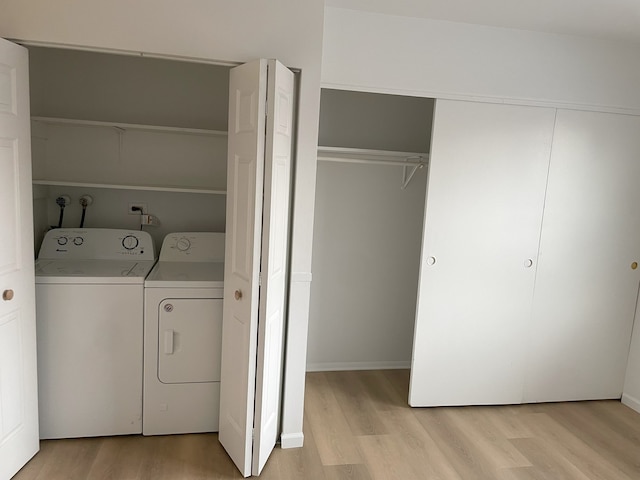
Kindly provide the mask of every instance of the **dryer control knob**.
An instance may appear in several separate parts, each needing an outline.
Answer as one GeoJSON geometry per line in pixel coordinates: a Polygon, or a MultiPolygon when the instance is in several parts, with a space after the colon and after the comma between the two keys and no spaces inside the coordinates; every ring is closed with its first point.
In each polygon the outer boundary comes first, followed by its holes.
{"type": "Polygon", "coordinates": [[[64,236],[60,236],[62,237],[58,237],[57,241],[58,245],[60,245],[62,246],[67,244],[68,240],[68,238],[64,236]]]}
{"type": "Polygon", "coordinates": [[[185,252],[189,250],[191,246],[191,243],[189,239],[185,237],[183,237],[178,240],[176,244],[176,248],[180,251],[185,252]]]}

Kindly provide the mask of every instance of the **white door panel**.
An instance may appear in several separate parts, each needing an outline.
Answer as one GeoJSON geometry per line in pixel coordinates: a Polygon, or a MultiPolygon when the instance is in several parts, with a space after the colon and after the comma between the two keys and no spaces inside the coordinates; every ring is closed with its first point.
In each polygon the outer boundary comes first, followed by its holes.
{"type": "Polygon", "coordinates": [[[254,410],[258,317],[260,250],[263,190],[265,113],[266,99],[266,60],[259,60],[232,69],[230,75],[227,201],[225,277],[222,343],[220,417],[219,440],[244,476],[251,474],[252,437],[254,410]]]}
{"type": "Polygon", "coordinates": [[[526,325],[529,320],[536,269],[536,259],[555,114],[554,109],[436,100],[424,229],[409,401],[412,406],[517,403],[521,401],[525,362],[524,350],[526,325]]]}
{"type": "Polygon", "coordinates": [[[31,178],[28,72],[27,50],[0,38],[0,216],[2,223],[0,230],[0,327],[0,478],[10,478],[39,450],[35,321],[35,292],[33,256],[33,224],[31,178]]]}
{"type": "Polygon", "coordinates": [[[279,63],[271,59],[269,63],[268,86],[268,111],[266,143],[262,249],[262,285],[260,303],[256,389],[255,424],[256,428],[253,457],[252,474],[259,475],[276,443],[278,437],[283,352],[283,343],[287,278],[288,229],[294,97],[294,74],[279,63]]]}
{"type": "Polygon", "coordinates": [[[616,398],[621,396],[640,277],[640,269],[631,269],[632,262],[640,262],[640,216],[636,213],[640,202],[640,161],[640,117],[577,111],[559,110],[553,147],[542,235],[530,338],[525,401],[541,401],[616,398]]]}
{"type": "Polygon", "coordinates": [[[232,69],[230,80],[230,106],[229,129],[226,245],[220,416],[220,441],[244,476],[259,474],[275,444],[279,427],[284,311],[286,290],[287,252],[294,87],[293,74],[275,61],[260,60],[232,69]],[[262,270],[262,287],[259,279],[262,270]]]}

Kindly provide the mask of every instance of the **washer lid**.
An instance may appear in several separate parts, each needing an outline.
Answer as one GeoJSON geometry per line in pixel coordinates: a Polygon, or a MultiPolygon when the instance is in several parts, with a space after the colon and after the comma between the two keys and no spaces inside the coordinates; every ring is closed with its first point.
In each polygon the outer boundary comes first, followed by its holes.
{"type": "Polygon", "coordinates": [[[224,284],[224,263],[218,262],[178,262],[172,261],[166,262],[160,261],[155,266],[145,281],[145,287],[162,287],[185,288],[222,288],[224,284]]]}
{"type": "Polygon", "coordinates": [[[153,261],[83,260],[62,260],[38,259],[35,265],[35,279],[37,284],[51,284],[56,283],[65,284],[142,284],[155,262],[153,261]]]}

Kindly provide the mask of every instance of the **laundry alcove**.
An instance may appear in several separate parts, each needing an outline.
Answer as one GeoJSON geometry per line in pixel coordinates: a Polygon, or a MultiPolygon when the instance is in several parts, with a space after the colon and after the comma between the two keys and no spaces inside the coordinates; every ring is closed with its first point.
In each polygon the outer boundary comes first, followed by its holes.
{"type": "Polygon", "coordinates": [[[172,231],[224,231],[225,224],[226,167],[229,67],[217,65],[99,52],[47,47],[29,46],[32,150],[34,190],[34,224],[36,253],[46,230],[58,221],[57,196],[68,195],[72,203],[65,208],[64,227],[77,227],[80,217],[79,197],[88,193],[94,200],[87,210],[85,227],[140,229],[140,218],[127,210],[131,203],[147,205],[148,213],[157,217],[159,225],[145,227],[158,247],[166,234],[172,231]]]}

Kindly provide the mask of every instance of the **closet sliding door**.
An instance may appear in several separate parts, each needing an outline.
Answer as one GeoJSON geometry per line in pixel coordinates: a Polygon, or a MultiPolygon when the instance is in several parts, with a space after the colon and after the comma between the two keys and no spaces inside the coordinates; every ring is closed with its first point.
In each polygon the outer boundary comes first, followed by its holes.
{"type": "Polygon", "coordinates": [[[542,234],[531,329],[529,333],[529,357],[524,402],[621,398],[640,278],[640,117],[593,112],[558,110],[542,234]]]}
{"type": "Polygon", "coordinates": [[[525,337],[530,316],[544,201],[555,115],[555,109],[497,104],[436,100],[420,272],[409,400],[410,405],[419,406],[521,403],[525,366],[525,337]]]}

